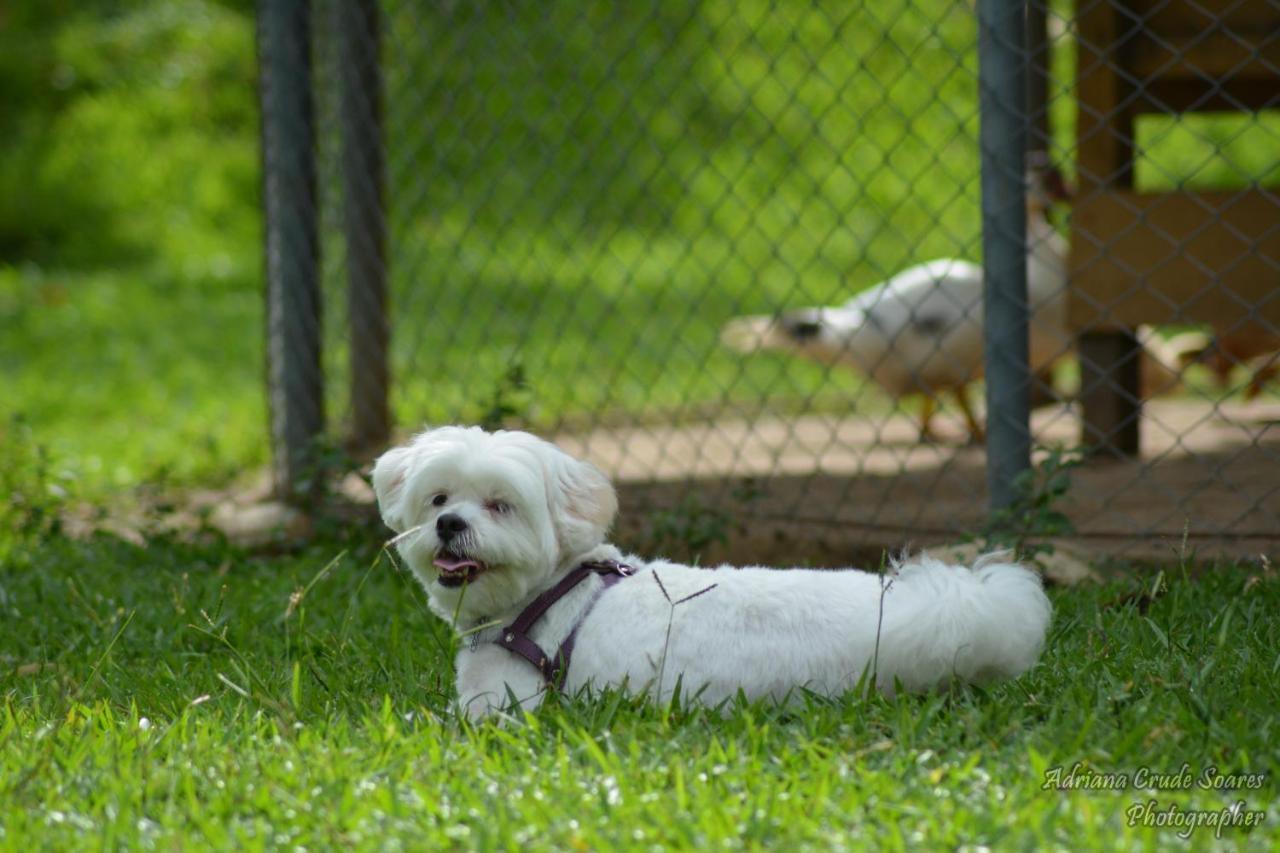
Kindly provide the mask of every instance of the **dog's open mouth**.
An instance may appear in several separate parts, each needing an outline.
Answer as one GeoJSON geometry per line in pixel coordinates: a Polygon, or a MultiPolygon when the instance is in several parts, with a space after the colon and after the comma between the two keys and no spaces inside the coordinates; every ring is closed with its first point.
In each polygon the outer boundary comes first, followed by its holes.
{"type": "Polygon", "coordinates": [[[457,587],[472,580],[488,568],[483,563],[466,556],[444,551],[437,555],[433,562],[440,571],[438,582],[442,585],[448,587],[457,587]]]}

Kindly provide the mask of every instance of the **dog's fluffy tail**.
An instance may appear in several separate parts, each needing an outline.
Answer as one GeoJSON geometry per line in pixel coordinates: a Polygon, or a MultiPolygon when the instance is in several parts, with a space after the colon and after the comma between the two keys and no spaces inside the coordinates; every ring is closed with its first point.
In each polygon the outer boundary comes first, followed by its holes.
{"type": "Polygon", "coordinates": [[[1034,665],[1042,650],[1052,610],[1037,573],[1013,561],[1008,551],[981,556],[972,568],[949,565],[926,555],[899,563],[884,594],[878,654],[875,667],[877,683],[882,690],[892,691],[896,680],[910,691],[927,691],[945,685],[955,679],[978,684],[1020,675],[1034,665]]]}

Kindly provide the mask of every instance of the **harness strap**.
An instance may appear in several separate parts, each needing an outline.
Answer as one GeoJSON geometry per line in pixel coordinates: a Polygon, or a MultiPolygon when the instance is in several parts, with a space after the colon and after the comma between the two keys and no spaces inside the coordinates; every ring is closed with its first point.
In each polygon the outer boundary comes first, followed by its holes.
{"type": "Polygon", "coordinates": [[[603,590],[634,573],[634,568],[614,560],[586,561],[572,570],[551,589],[541,594],[523,610],[509,626],[503,628],[496,644],[525,659],[539,670],[550,688],[557,689],[561,687],[569,665],[577,630],[596,600],[589,602],[554,657],[550,657],[529,637],[529,632],[539,619],[557,602],[592,574],[599,574],[603,582],[603,590]]]}

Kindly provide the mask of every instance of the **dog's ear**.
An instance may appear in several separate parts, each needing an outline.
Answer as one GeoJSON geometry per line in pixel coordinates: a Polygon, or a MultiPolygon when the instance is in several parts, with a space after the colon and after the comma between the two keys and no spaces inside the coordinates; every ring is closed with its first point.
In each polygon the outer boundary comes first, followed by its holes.
{"type": "Polygon", "coordinates": [[[376,460],[372,474],[373,486],[382,518],[387,526],[399,534],[408,528],[408,519],[405,513],[405,486],[412,454],[412,447],[399,447],[387,451],[376,460]]]}
{"type": "Polygon", "coordinates": [[[557,510],[555,514],[557,531],[562,549],[566,555],[582,553],[602,543],[618,509],[617,497],[609,480],[599,469],[588,463],[561,453],[561,463],[552,474],[553,481],[552,490],[557,493],[552,498],[557,510]]]}

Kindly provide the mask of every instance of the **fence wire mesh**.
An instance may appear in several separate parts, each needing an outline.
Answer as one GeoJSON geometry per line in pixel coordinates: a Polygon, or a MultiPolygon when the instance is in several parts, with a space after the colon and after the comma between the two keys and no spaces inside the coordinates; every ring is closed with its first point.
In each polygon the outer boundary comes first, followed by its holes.
{"type": "MultiPolygon", "coordinates": [[[[800,556],[957,540],[987,524],[983,395],[982,223],[979,139],[978,24],[973,5],[952,0],[540,3],[317,0],[313,14],[328,407],[366,445],[385,439],[384,387],[398,436],[429,424],[464,421],[529,428],[594,461],[623,485],[624,523],[748,541],[761,553],[789,549],[800,556]],[[389,330],[390,380],[378,373],[389,330]]],[[[1077,448],[1088,452],[1053,509],[1065,512],[1077,540],[1116,552],[1189,542],[1209,550],[1256,553],[1280,541],[1280,361],[1280,0],[1080,0],[1029,6],[1030,144],[1026,230],[1035,461],[1055,465],[1077,448]]]]}

